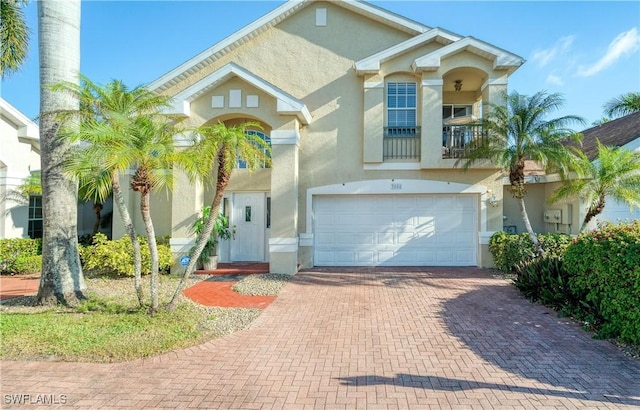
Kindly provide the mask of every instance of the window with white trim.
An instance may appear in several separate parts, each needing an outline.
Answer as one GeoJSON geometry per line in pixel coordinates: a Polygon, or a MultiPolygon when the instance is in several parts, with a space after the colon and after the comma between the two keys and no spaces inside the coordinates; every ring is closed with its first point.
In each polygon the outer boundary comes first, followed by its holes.
{"type": "Polygon", "coordinates": [[[414,127],[418,124],[416,122],[417,114],[417,84],[412,82],[387,82],[387,127],[414,127]]]}
{"type": "MultiPolygon", "coordinates": [[[[271,142],[270,137],[263,133],[259,131],[252,130],[248,130],[246,134],[253,135],[257,135],[267,143],[270,148],[271,146],[271,142]]],[[[241,169],[247,169],[247,163],[238,157],[236,159],[236,168],[241,169]]],[[[263,162],[259,168],[269,168],[269,165],[263,162]]],[[[264,152],[269,156],[271,155],[265,148],[264,152]]]]}
{"type": "Polygon", "coordinates": [[[30,238],[42,238],[43,234],[42,202],[42,196],[38,195],[34,195],[29,197],[28,220],[28,234],[30,238]]]}

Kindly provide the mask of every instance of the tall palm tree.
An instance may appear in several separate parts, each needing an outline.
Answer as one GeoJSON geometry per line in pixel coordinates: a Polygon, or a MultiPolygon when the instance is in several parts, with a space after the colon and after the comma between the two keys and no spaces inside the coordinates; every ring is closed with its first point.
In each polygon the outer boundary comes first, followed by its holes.
{"type": "Polygon", "coordinates": [[[195,245],[189,262],[168,306],[169,310],[175,308],[180,294],[188,278],[195,270],[197,262],[214,228],[216,217],[219,213],[224,193],[228,185],[237,159],[245,160],[248,171],[253,171],[262,166],[271,164],[271,148],[259,135],[249,132],[250,129],[262,129],[261,124],[253,122],[248,122],[238,125],[228,126],[223,123],[219,123],[211,126],[203,126],[197,129],[196,133],[199,137],[194,144],[186,151],[190,151],[189,157],[198,157],[200,161],[192,163],[191,167],[205,167],[197,169],[184,168],[192,175],[215,175],[215,193],[211,205],[211,211],[202,233],[198,238],[195,245]]]}
{"type": "Polygon", "coordinates": [[[26,58],[28,49],[29,33],[24,13],[21,7],[27,4],[27,0],[0,0],[0,77],[4,77],[9,75],[18,70],[26,58]]]}
{"type": "Polygon", "coordinates": [[[616,118],[640,111],[640,93],[636,92],[630,92],[613,98],[604,104],[605,115],[612,118],[616,118]]]}
{"type": "Polygon", "coordinates": [[[86,286],[79,259],[77,236],[77,183],[66,175],[62,165],[68,157],[71,146],[69,142],[59,137],[58,133],[61,123],[54,113],[64,110],[78,110],[78,99],[74,96],[52,91],[49,86],[62,81],[77,82],[80,63],[80,0],[70,0],[62,2],[53,0],[40,0],[38,6],[40,80],[40,132],[41,154],[43,223],[43,263],[37,299],[38,304],[74,304],[83,297],[86,286]]]}
{"type": "Polygon", "coordinates": [[[570,152],[562,143],[570,138],[578,138],[579,135],[569,128],[570,123],[585,123],[582,118],[570,115],[552,119],[545,119],[548,115],[562,106],[564,100],[560,94],[549,94],[540,91],[532,96],[522,95],[516,92],[503,95],[505,105],[492,105],[489,113],[483,119],[482,123],[487,136],[477,142],[477,146],[467,157],[459,160],[465,170],[478,161],[489,159],[509,176],[511,193],[517,200],[525,227],[539,255],[543,256],[544,252],[531,226],[524,200],[526,192],[524,167],[526,160],[535,160],[547,171],[556,171],[566,175],[569,170],[570,152]]]}
{"type": "MultiPolygon", "coordinates": [[[[134,285],[140,306],[144,305],[141,274],[141,253],[139,240],[125,201],[119,177],[135,162],[130,145],[130,140],[126,130],[128,126],[127,120],[131,120],[139,116],[157,112],[167,104],[168,98],[156,94],[141,86],[130,89],[121,81],[114,80],[104,86],[95,83],[85,76],[81,76],[81,83],[62,82],[53,86],[53,90],[73,95],[80,99],[79,114],[82,123],[78,133],[71,128],[69,138],[75,145],[79,152],[71,157],[67,164],[67,171],[80,180],[80,186],[86,186],[86,191],[89,198],[99,198],[103,201],[111,193],[133,247],[134,253],[134,285]]],[[[63,120],[72,116],[78,111],[63,111],[58,114],[63,120]]]]}
{"type": "Polygon", "coordinates": [[[561,186],[550,196],[549,201],[554,203],[564,199],[578,196],[585,199],[588,205],[585,216],[580,229],[584,230],[590,221],[604,210],[606,197],[609,196],[632,207],[640,207],[640,153],[619,147],[610,147],[603,145],[598,140],[598,158],[593,161],[582,151],[575,147],[575,163],[574,167],[578,175],[578,179],[566,179],[561,186]]]}

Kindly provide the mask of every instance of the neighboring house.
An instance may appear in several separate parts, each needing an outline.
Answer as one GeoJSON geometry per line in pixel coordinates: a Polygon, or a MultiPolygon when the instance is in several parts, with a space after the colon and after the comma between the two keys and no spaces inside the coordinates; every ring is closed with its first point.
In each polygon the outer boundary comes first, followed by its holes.
{"type": "MultiPolygon", "coordinates": [[[[0,97],[0,238],[30,238],[42,237],[42,196],[32,196],[28,199],[21,196],[17,190],[31,173],[40,170],[40,153],[39,126],[32,121],[5,100],[0,97]]],[[[78,206],[78,235],[92,234],[95,220],[95,214],[91,202],[78,206]]],[[[108,218],[112,209],[110,198],[104,205],[102,214],[108,218]]],[[[108,226],[104,226],[101,231],[110,235],[111,228],[109,220],[108,226]]]]}
{"type": "Polygon", "coordinates": [[[41,197],[26,199],[20,196],[16,190],[33,171],[40,170],[40,159],[39,130],[38,126],[5,100],[0,97],[0,238],[42,237],[42,218],[41,197]]]}
{"type": "MultiPolygon", "coordinates": [[[[232,124],[250,120],[260,122],[272,146],[272,169],[261,169],[251,175],[240,165],[234,172],[224,200],[224,213],[229,215],[233,238],[222,242],[220,261],[269,261],[271,272],[294,273],[300,267],[401,265],[484,266],[492,263],[487,244],[490,234],[503,228],[501,174],[490,164],[482,164],[466,172],[453,165],[482,131],[467,124],[482,115],[483,107],[500,101],[510,75],[524,63],[523,58],[481,40],[424,25],[364,2],[294,0],[284,4],[149,84],[151,89],[174,98],[169,114],[192,126],[222,122],[232,124]]],[[[173,193],[152,204],[157,235],[170,235],[174,254],[186,253],[195,240],[189,227],[202,206],[211,202],[213,189],[192,184],[180,175],[173,193]]],[[[114,237],[123,236],[125,231],[116,223],[114,237]]]]}
{"type": "MultiPolygon", "coordinates": [[[[553,175],[548,176],[531,162],[526,168],[528,188],[526,204],[532,226],[535,232],[559,232],[573,234],[578,233],[586,212],[587,204],[581,202],[577,199],[554,205],[545,202],[546,198],[559,186],[558,177],[553,175]]],[[[583,136],[581,148],[591,160],[597,161],[597,140],[608,146],[615,146],[637,151],[640,151],[640,111],[582,131],[583,136]]],[[[628,205],[615,201],[612,197],[607,197],[604,211],[589,225],[595,228],[597,221],[605,221],[618,222],[633,219],[640,219],[640,209],[636,208],[631,209],[628,205]]],[[[523,232],[524,228],[517,204],[510,196],[508,183],[506,179],[504,191],[505,230],[523,232]]]]}
{"type": "MultiPolygon", "coordinates": [[[[597,160],[597,139],[604,145],[622,147],[633,151],[640,152],[640,112],[636,112],[620,118],[616,119],[610,121],[583,131],[583,149],[588,156],[593,160],[597,160]]],[[[632,219],[640,219],[640,208],[635,208],[631,209],[627,204],[617,202],[614,198],[607,197],[604,212],[596,217],[597,221],[606,221],[617,222],[632,219]]]]}

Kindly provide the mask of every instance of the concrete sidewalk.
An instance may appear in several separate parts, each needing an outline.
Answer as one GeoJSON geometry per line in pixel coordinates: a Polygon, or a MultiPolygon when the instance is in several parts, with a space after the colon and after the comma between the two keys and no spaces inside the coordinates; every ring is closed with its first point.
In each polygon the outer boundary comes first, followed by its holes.
{"type": "Polygon", "coordinates": [[[626,356],[609,342],[596,340],[567,319],[558,318],[553,311],[524,300],[512,285],[477,268],[320,269],[299,273],[248,330],[189,349],[149,359],[117,364],[1,362],[3,408],[20,407],[10,402],[45,397],[71,408],[226,408],[251,409],[288,408],[293,409],[476,408],[640,408],[640,362],[626,356]]]}

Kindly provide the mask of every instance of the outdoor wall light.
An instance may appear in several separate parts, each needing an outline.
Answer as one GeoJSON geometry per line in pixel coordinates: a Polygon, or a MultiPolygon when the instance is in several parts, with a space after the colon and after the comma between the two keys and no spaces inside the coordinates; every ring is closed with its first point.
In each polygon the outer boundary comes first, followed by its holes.
{"type": "Polygon", "coordinates": [[[487,202],[489,206],[494,207],[498,207],[499,203],[499,201],[495,196],[495,194],[493,194],[489,199],[488,197],[487,202]]]}
{"type": "Polygon", "coordinates": [[[455,80],[454,83],[455,83],[454,86],[455,91],[457,92],[461,91],[462,85],[462,80],[455,80]]]}

